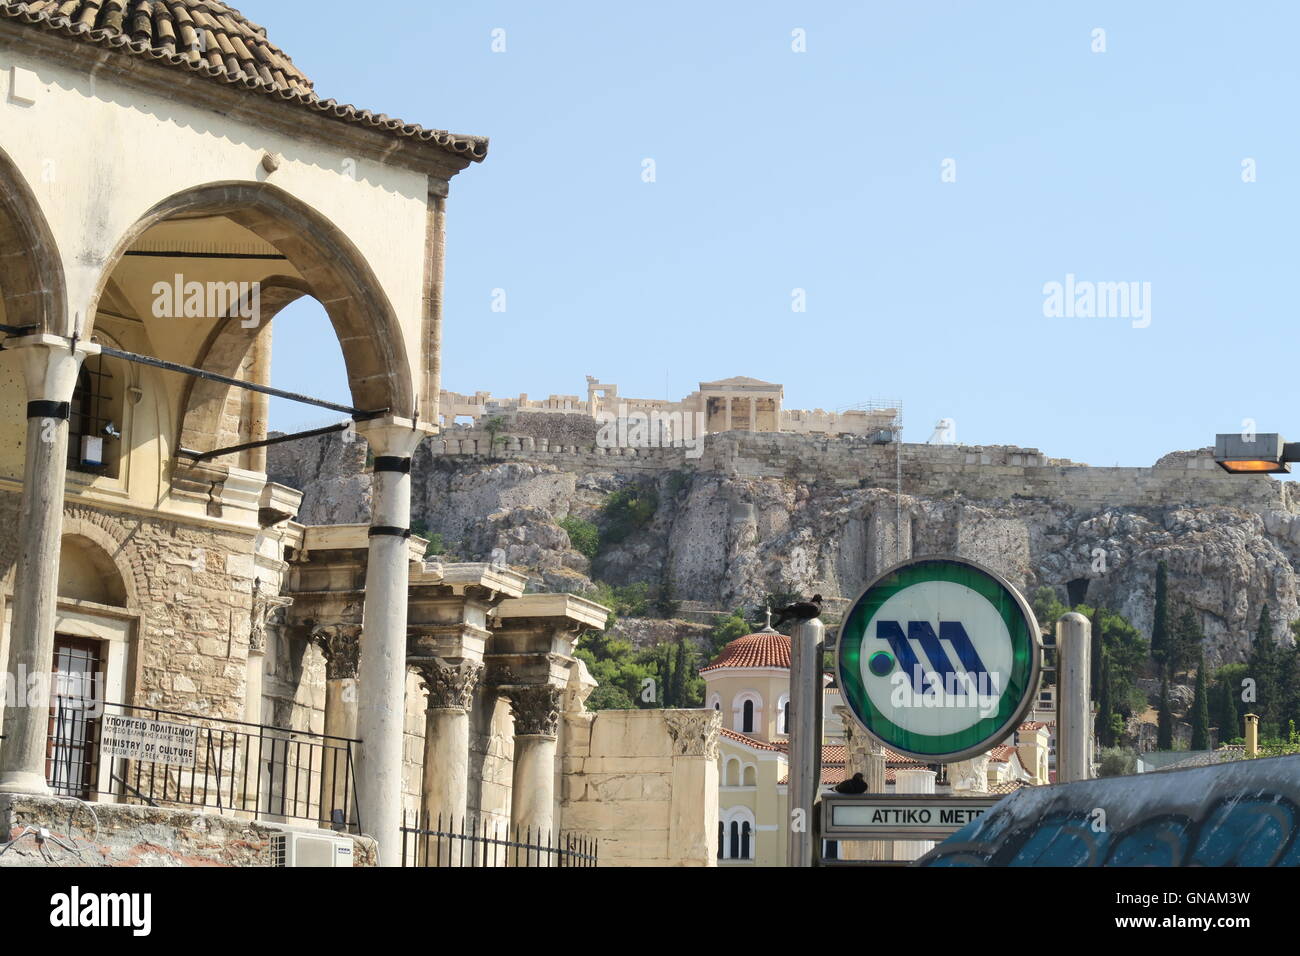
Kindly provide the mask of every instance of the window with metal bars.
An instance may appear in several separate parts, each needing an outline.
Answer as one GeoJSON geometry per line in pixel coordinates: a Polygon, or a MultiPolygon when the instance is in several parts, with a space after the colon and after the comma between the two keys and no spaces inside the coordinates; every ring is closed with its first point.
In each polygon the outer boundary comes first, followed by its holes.
{"type": "Polygon", "coordinates": [[[105,362],[102,356],[94,355],[86,359],[79,374],[70,405],[69,435],[67,464],[69,469],[84,473],[117,477],[120,443],[113,433],[120,430],[120,423],[115,417],[115,410],[119,404],[110,364],[105,362]]]}

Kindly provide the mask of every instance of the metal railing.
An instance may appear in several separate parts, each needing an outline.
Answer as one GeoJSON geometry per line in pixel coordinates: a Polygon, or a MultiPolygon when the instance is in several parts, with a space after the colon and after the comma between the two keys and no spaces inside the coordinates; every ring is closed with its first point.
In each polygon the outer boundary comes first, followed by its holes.
{"type": "Polygon", "coordinates": [[[408,813],[402,828],[402,867],[523,867],[590,868],[598,865],[598,841],[569,833],[556,842],[553,834],[527,828],[523,836],[508,826],[494,825],[490,828],[475,819],[469,822],[462,818],[457,828],[454,820],[445,821],[440,815],[434,822],[425,814],[408,813]]]}
{"type": "Polygon", "coordinates": [[[312,822],[360,833],[360,823],[356,809],[354,759],[358,740],[237,721],[211,718],[169,710],[57,696],[52,698],[46,765],[47,781],[55,793],[90,800],[164,807],[195,807],[250,814],[253,819],[312,822]],[[141,719],[149,721],[165,742],[169,737],[177,743],[162,752],[122,756],[123,744],[136,740],[141,719]],[[135,718],[125,732],[115,717],[135,718]],[[104,741],[106,723],[111,726],[107,748],[104,741]]]}

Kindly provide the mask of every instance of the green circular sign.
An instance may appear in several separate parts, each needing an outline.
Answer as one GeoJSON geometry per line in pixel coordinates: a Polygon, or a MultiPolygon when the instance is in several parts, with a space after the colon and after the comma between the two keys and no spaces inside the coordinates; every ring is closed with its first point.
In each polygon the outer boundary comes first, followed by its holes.
{"type": "Polygon", "coordinates": [[[928,762],[950,762],[981,753],[1002,742],[1023,719],[1037,690],[1041,653],[1038,624],[1026,600],[998,574],[971,562],[947,556],[909,560],[884,572],[865,589],[852,606],[839,632],[837,671],[843,699],[865,729],[891,749],[928,762]]]}

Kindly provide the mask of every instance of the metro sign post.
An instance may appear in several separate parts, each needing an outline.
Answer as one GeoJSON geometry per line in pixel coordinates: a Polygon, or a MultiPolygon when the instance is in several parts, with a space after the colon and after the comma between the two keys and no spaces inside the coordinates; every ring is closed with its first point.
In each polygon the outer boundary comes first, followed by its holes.
{"type": "Polygon", "coordinates": [[[948,763],[979,754],[1002,742],[1016,728],[1031,705],[1038,686],[1041,652],[1038,625],[1026,600],[1001,575],[969,561],[949,557],[928,557],[906,561],[885,571],[862,592],[846,616],[837,644],[837,671],[844,700],[863,727],[890,749],[928,763],[948,763]]]}
{"type": "MultiPolygon", "coordinates": [[[[1031,608],[1013,586],[991,570],[962,559],[938,556],[909,560],[884,571],[859,595],[842,624],[837,643],[837,673],[843,699],[864,729],[892,750],[927,763],[949,763],[982,753],[1006,739],[1028,711],[1037,690],[1041,663],[1039,629],[1031,608]]],[[[827,794],[820,799],[822,838],[833,840],[942,839],[992,807],[997,797],[946,797],[933,795],[827,794]]]]}

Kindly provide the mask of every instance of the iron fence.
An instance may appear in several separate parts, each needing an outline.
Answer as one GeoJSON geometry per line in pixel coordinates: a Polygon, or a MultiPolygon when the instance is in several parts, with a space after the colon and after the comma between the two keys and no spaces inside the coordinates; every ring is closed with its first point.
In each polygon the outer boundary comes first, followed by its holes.
{"type": "Polygon", "coordinates": [[[552,834],[529,828],[522,835],[508,826],[494,825],[490,828],[476,819],[467,822],[463,817],[458,828],[453,820],[444,821],[441,816],[432,822],[427,814],[408,813],[402,829],[402,867],[522,867],[589,868],[598,866],[598,841],[569,833],[557,841],[552,834]]]}
{"type": "Polygon", "coordinates": [[[237,721],[211,718],[162,709],[101,702],[74,696],[55,696],[51,702],[46,768],[47,781],[54,793],[92,800],[170,807],[192,807],[249,813],[255,819],[310,822],[361,833],[356,809],[354,759],[358,740],[237,721]],[[167,746],[150,750],[132,748],[151,733],[167,746]],[[126,723],[114,717],[137,718],[126,723]],[[138,755],[123,755],[124,748],[138,755]]]}

